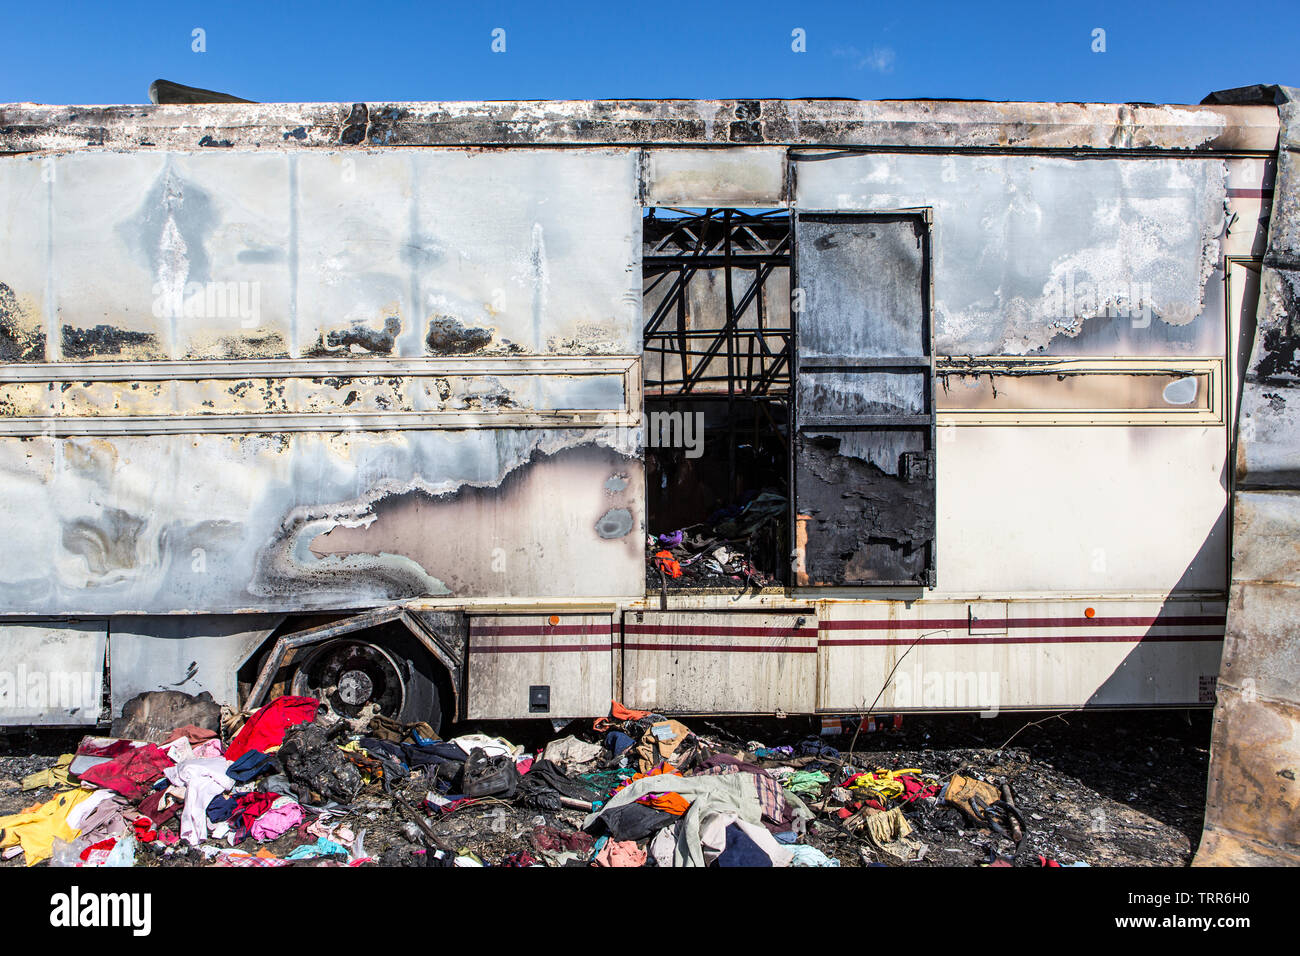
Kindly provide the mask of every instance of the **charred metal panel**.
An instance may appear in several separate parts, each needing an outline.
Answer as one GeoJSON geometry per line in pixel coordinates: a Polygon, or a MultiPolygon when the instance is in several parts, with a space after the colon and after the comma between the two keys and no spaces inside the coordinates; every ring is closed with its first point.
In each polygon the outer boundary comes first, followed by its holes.
{"type": "Polygon", "coordinates": [[[0,157],[0,199],[13,227],[0,232],[0,361],[147,361],[548,354],[625,355],[638,353],[639,272],[638,154],[632,150],[467,152],[442,150],[294,154],[267,150],[250,152],[82,152],[43,158],[0,157]]]}
{"type": "Polygon", "coordinates": [[[642,470],[634,431],[612,429],[432,431],[0,439],[0,519],[21,547],[0,550],[0,600],[8,613],[157,613],[352,608],[418,598],[638,595],[643,592],[642,470]]]}
{"type": "Polygon", "coordinates": [[[0,210],[35,227],[0,231],[0,477],[6,490],[0,514],[24,544],[0,557],[0,599],[9,613],[177,613],[349,608],[409,600],[642,594],[641,472],[635,410],[640,408],[640,235],[637,150],[310,152],[268,150],[84,152],[48,157],[0,156],[0,210]]]}
{"type": "Polygon", "coordinates": [[[1224,252],[1228,255],[1258,257],[1263,255],[1267,248],[1269,220],[1273,202],[1277,163],[1274,157],[1234,157],[1227,160],[1228,179],[1227,188],[1228,199],[1226,236],[1224,242],[1224,252]]]}
{"type": "Polygon", "coordinates": [[[743,143],[1045,149],[1273,150],[1277,134],[1277,113],[1272,107],[926,101],[809,100],[650,100],[288,104],[240,104],[168,106],[45,106],[18,103],[0,107],[0,152],[96,147],[190,149],[215,145],[299,152],[321,148],[395,146],[672,144],[714,146],[743,143]]]}
{"type": "Polygon", "coordinates": [[[1227,195],[1227,166],[1225,160],[1196,158],[1072,159],[1053,157],[896,154],[873,154],[797,163],[797,201],[801,208],[851,210],[933,208],[935,348],[942,355],[1222,356],[1225,345],[1221,265],[1227,195]]]}
{"type": "Polygon", "coordinates": [[[662,713],[804,713],[814,710],[817,672],[817,616],[813,610],[798,612],[762,613],[689,611],[675,612],[626,612],[623,623],[623,702],[630,707],[662,713]]]}
{"type": "Polygon", "coordinates": [[[977,712],[992,716],[1003,710],[1070,709],[1082,707],[1209,706],[1214,700],[1214,683],[1224,632],[1224,602],[1180,600],[1150,601],[1092,599],[1085,601],[1000,601],[994,620],[979,623],[975,612],[989,606],[950,601],[831,603],[820,608],[818,709],[833,712],[861,712],[873,706],[877,712],[936,710],[977,712]]]}
{"type": "Polygon", "coordinates": [[[279,616],[252,616],[185,615],[178,617],[114,617],[109,643],[111,663],[112,713],[120,714],[125,703],[140,693],[171,689],[195,696],[206,690],[217,703],[237,708],[240,704],[236,674],[239,668],[256,650],[283,618],[279,616]]]}
{"type": "Polygon", "coordinates": [[[1213,733],[1205,829],[1196,865],[1295,864],[1300,860],[1300,691],[1296,678],[1300,571],[1295,557],[1300,534],[1300,276],[1300,90],[1279,87],[1281,126],[1276,180],[1254,324],[1243,323],[1241,354],[1246,355],[1237,428],[1232,574],[1228,625],[1213,733]]]}
{"type": "Polygon", "coordinates": [[[26,177],[46,176],[50,180],[46,215],[51,223],[51,259],[47,275],[14,275],[15,286],[51,288],[54,357],[82,361],[152,361],[174,359],[262,358],[288,356],[292,291],[288,278],[292,237],[287,157],[268,153],[173,154],[150,152],[102,154],[82,152],[24,164],[26,177]]]}
{"type": "Polygon", "coordinates": [[[8,623],[0,625],[0,727],[31,725],[81,725],[98,723],[102,712],[104,666],[108,627],[107,621],[8,623]]]}
{"type": "Polygon", "coordinates": [[[469,624],[467,719],[506,719],[544,716],[554,719],[604,716],[614,695],[612,684],[612,616],[608,614],[563,614],[559,615],[529,615],[471,616],[469,624]],[[549,689],[544,712],[531,698],[530,687],[549,689]]]}
{"type": "Polygon", "coordinates": [[[702,150],[675,149],[646,151],[644,162],[644,201],[646,205],[681,206],[692,207],[777,205],[785,199],[786,169],[786,151],[778,148],[733,148],[702,150]]]}
{"type": "Polygon", "coordinates": [[[635,354],[641,345],[636,333],[639,300],[638,157],[632,151],[496,151],[405,150],[356,154],[310,154],[295,158],[298,234],[298,343],[306,355],[395,355],[635,354]]]}
{"type": "Polygon", "coordinates": [[[934,424],[929,304],[929,233],[923,217],[799,213],[796,220],[795,284],[803,298],[796,322],[797,348],[794,457],[796,581],[802,585],[935,585],[935,509],[934,424]]]}
{"type": "Polygon", "coordinates": [[[174,377],[150,380],[162,363],[112,363],[119,372],[81,376],[88,366],[64,363],[24,367],[18,380],[13,369],[0,368],[0,434],[76,434],[86,418],[119,420],[124,431],[150,434],[148,419],[166,418],[168,430],[217,431],[255,432],[287,427],[287,419],[313,420],[324,430],[338,427],[341,414],[360,427],[366,415],[390,417],[394,424],[408,418],[418,427],[492,426],[631,422],[625,412],[635,399],[629,378],[635,359],[585,359],[577,360],[503,360],[469,363],[450,360],[408,360],[368,366],[334,360],[276,366],[269,363],[232,363],[218,370],[175,362],[174,377]]]}

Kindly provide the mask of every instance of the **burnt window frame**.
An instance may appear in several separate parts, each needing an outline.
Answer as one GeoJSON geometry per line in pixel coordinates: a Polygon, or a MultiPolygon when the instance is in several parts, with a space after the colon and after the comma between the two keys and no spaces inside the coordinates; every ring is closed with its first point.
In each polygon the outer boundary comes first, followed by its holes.
{"type": "MultiPolygon", "coordinates": [[[[791,207],[792,250],[791,255],[791,419],[789,469],[792,584],[798,588],[937,588],[938,523],[936,450],[937,446],[936,369],[933,306],[933,257],[934,221],[932,208],[875,211],[867,210],[805,209],[791,207]],[[870,431],[879,429],[904,429],[924,432],[926,448],[922,461],[909,466],[926,470],[930,484],[930,513],[933,529],[925,546],[928,552],[919,579],[879,579],[852,582],[811,580],[806,570],[806,555],[799,543],[800,501],[798,478],[801,439],[805,432],[870,431]],[[801,361],[800,323],[807,306],[797,307],[792,297],[802,294],[803,286],[800,277],[800,222],[912,222],[917,228],[921,246],[920,263],[921,343],[925,358],[848,356],[801,361]],[[924,414],[867,416],[863,415],[827,416],[810,425],[799,407],[800,379],[806,369],[830,370],[843,369],[867,372],[889,371],[900,367],[925,371],[924,414]]],[[[900,462],[900,472],[910,468],[900,462]]]]}

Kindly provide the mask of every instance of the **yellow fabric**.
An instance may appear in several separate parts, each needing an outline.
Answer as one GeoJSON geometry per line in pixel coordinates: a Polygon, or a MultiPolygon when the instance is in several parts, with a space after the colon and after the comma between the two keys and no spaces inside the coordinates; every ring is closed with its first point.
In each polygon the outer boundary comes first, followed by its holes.
{"type": "Polygon", "coordinates": [[[45,787],[64,786],[71,786],[68,769],[74,758],[74,754],[65,754],[60,756],[56,764],[49,768],[26,776],[22,780],[22,789],[26,791],[45,787]]]}
{"type": "Polygon", "coordinates": [[[57,838],[69,843],[78,836],[80,831],[67,826],[66,819],[70,811],[81,802],[91,796],[92,791],[76,789],[57,794],[45,803],[12,815],[0,817],[0,849],[6,849],[15,845],[22,845],[27,866],[33,866],[51,856],[53,840],[57,838]]]}
{"type": "Polygon", "coordinates": [[[865,819],[865,832],[868,842],[878,851],[904,862],[915,862],[924,856],[924,844],[908,838],[912,829],[902,812],[902,808],[895,808],[892,810],[871,815],[865,819]]]}
{"type": "Polygon", "coordinates": [[[897,781],[897,777],[903,775],[918,775],[923,772],[919,769],[900,769],[898,770],[876,770],[860,776],[853,781],[852,785],[853,789],[861,789],[888,799],[902,795],[905,791],[904,785],[897,781]]]}

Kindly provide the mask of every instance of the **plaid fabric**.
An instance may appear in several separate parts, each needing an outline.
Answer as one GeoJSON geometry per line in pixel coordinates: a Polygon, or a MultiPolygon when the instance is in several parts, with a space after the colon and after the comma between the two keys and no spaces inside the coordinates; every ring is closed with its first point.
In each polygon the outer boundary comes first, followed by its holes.
{"type": "Polygon", "coordinates": [[[792,816],[789,804],[778,780],[766,773],[758,774],[733,765],[720,765],[699,770],[690,774],[694,776],[726,774],[744,772],[750,774],[754,779],[763,817],[774,824],[781,825],[788,824],[792,816]]]}

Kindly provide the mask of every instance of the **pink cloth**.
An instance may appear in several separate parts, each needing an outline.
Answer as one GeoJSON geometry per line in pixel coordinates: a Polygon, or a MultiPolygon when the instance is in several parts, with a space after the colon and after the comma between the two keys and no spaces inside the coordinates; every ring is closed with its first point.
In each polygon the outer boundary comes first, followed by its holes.
{"type": "Polygon", "coordinates": [[[210,739],[193,746],[192,750],[194,758],[201,759],[223,756],[223,743],[218,739],[210,739]]]}
{"type": "Polygon", "coordinates": [[[300,823],[304,817],[304,812],[301,806],[290,797],[282,797],[274,802],[271,807],[258,816],[250,826],[250,835],[260,842],[266,842],[275,839],[300,823]]]}
{"type": "Polygon", "coordinates": [[[620,842],[609,840],[596,856],[595,865],[599,867],[643,867],[647,860],[647,851],[640,848],[635,841],[626,841],[620,842]]]}

